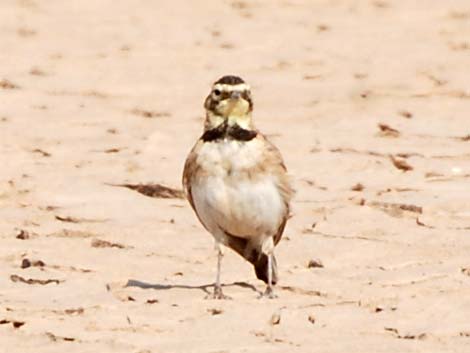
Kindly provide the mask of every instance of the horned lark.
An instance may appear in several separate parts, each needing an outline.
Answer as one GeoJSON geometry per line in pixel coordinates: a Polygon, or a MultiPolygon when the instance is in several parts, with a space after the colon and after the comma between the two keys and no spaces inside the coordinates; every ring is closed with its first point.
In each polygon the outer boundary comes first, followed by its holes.
{"type": "Polygon", "coordinates": [[[226,298],[223,294],[220,280],[221,264],[223,254],[221,245],[229,247],[253,264],[257,277],[267,283],[265,296],[274,297],[273,286],[278,280],[276,261],[273,252],[281,238],[289,213],[289,204],[293,193],[281,155],[277,148],[253,126],[252,117],[253,106],[250,88],[241,78],[234,76],[224,76],[214,83],[211,91],[205,101],[206,116],[203,134],[193,148],[186,160],[183,176],[183,184],[186,196],[201,223],[214,236],[218,253],[217,272],[213,296],[218,299],[226,298]]]}

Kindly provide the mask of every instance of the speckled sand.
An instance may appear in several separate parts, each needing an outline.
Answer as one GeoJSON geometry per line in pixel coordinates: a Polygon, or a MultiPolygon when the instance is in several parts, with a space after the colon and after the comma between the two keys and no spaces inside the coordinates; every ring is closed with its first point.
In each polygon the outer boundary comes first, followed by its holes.
{"type": "Polygon", "coordinates": [[[64,1],[14,0],[0,3],[0,351],[11,353],[64,352],[70,353],[245,352],[394,353],[470,352],[470,5],[469,0],[441,1],[374,0],[259,1],[64,1]],[[276,300],[257,300],[265,285],[256,279],[251,266],[229,250],[225,259],[222,279],[231,301],[204,300],[214,278],[216,260],[212,242],[185,200],[152,198],[112,184],[158,183],[179,189],[184,158],[202,131],[203,101],[212,82],[223,74],[240,74],[253,88],[256,124],[281,149],[297,190],[292,217],[277,251],[281,279],[276,300]],[[308,268],[310,260],[320,261],[324,268],[308,268]]]}

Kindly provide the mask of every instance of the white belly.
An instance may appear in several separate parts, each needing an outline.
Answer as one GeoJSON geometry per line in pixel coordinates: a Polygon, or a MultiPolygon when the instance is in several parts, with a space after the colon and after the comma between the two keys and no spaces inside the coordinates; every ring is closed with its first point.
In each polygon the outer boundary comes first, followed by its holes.
{"type": "Polygon", "coordinates": [[[228,141],[225,145],[209,145],[207,151],[201,151],[200,159],[204,177],[193,180],[191,190],[195,207],[202,222],[216,238],[224,237],[222,230],[239,237],[248,238],[257,238],[261,240],[276,233],[286,212],[286,208],[277,186],[277,176],[267,173],[252,179],[248,179],[245,173],[240,172],[247,168],[254,167],[260,158],[260,149],[254,144],[249,143],[242,145],[228,141]]]}

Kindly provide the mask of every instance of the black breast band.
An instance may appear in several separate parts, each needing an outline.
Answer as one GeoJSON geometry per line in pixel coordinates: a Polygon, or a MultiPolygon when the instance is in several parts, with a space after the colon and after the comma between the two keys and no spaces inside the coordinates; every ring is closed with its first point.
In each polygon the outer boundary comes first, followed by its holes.
{"type": "Polygon", "coordinates": [[[257,136],[257,132],[254,130],[250,130],[244,129],[237,125],[229,127],[227,123],[225,122],[213,129],[205,131],[201,138],[205,142],[210,142],[226,138],[233,140],[240,141],[249,141],[253,139],[257,136]]]}
{"type": "Polygon", "coordinates": [[[228,129],[228,136],[233,139],[239,141],[249,141],[256,137],[257,136],[257,132],[253,130],[250,130],[244,129],[237,125],[234,125],[234,126],[228,129]]]}

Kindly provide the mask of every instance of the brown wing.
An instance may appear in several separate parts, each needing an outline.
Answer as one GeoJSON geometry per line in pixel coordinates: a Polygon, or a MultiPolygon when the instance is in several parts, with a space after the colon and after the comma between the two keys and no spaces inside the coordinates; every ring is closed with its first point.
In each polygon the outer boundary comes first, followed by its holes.
{"type": "Polygon", "coordinates": [[[189,202],[197,217],[200,222],[204,227],[204,228],[210,232],[199,216],[193,200],[192,195],[191,188],[192,178],[196,177],[198,173],[198,170],[200,167],[197,162],[197,153],[203,144],[203,140],[199,140],[190,152],[186,160],[183,172],[182,185],[183,183],[183,189],[185,196],[189,202]]]}
{"type": "Polygon", "coordinates": [[[283,221],[278,229],[278,230],[274,237],[274,245],[277,245],[281,239],[282,237],[283,232],[285,228],[285,226],[289,217],[285,217],[283,220],[283,221]]]}
{"type": "Polygon", "coordinates": [[[277,185],[286,208],[286,212],[277,232],[274,236],[274,244],[277,245],[281,238],[288,218],[290,213],[290,202],[295,192],[291,185],[289,177],[287,173],[287,169],[285,165],[280,152],[275,145],[270,142],[266,137],[261,134],[258,135],[266,142],[265,161],[264,165],[268,166],[266,171],[279,176],[277,185]]]}
{"type": "Polygon", "coordinates": [[[183,191],[191,206],[197,214],[193,200],[191,192],[191,178],[195,176],[197,171],[199,167],[197,163],[197,152],[201,146],[201,141],[199,140],[190,152],[186,160],[183,172],[182,182],[183,186],[183,191]]]}

